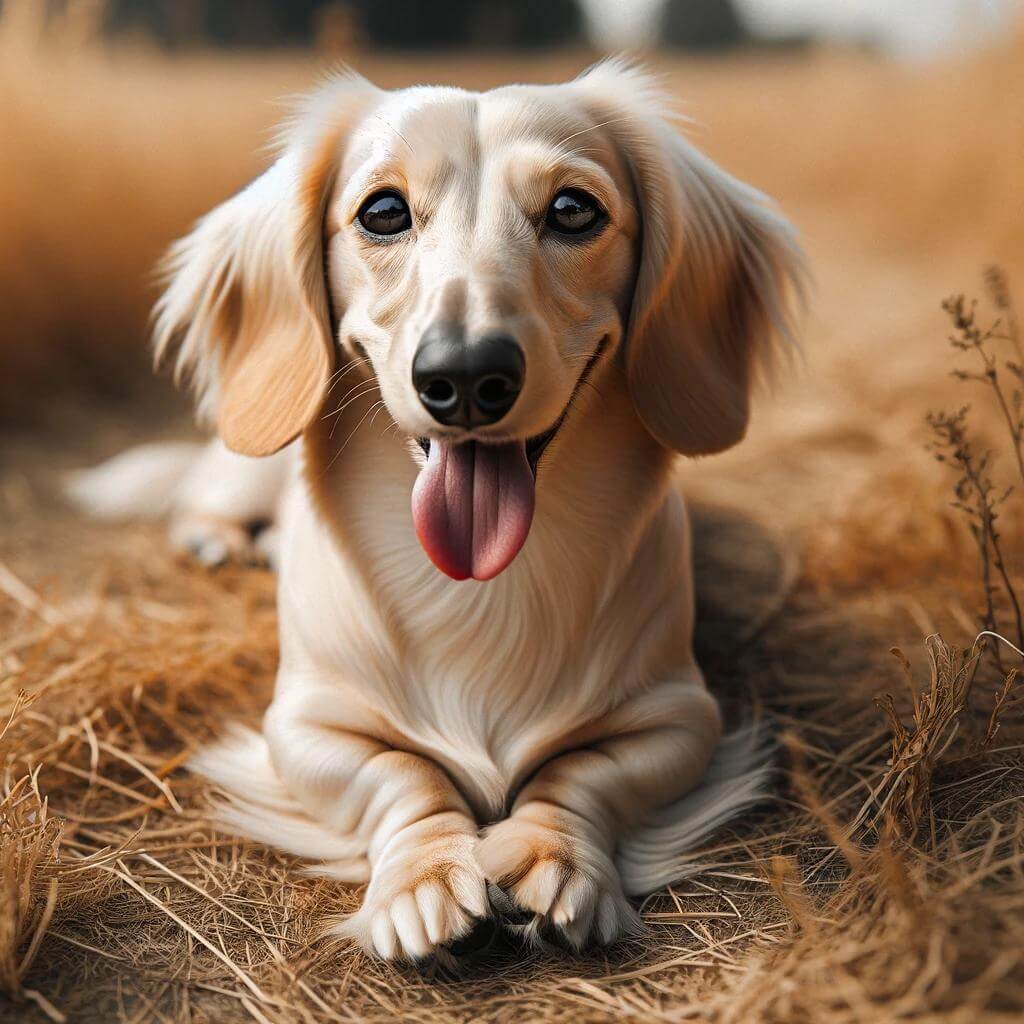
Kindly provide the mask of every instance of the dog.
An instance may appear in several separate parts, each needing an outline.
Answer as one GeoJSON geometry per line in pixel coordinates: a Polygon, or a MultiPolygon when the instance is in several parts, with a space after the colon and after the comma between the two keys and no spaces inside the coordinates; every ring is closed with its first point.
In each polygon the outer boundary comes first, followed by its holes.
{"type": "Polygon", "coordinates": [[[514,85],[482,93],[430,86],[385,93],[354,73],[332,77],[299,106],[282,131],[276,163],[204,218],[171,251],[155,319],[155,346],[195,388],[200,409],[220,435],[199,455],[188,445],[133,451],[75,481],[77,500],[100,515],[170,514],[173,538],[209,561],[271,553],[279,568],[280,669],[261,733],[237,728],[192,764],[230,795],[220,820],[234,832],[318,862],[317,872],[367,889],[360,909],[334,926],[380,959],[422,959],[463,937],[492,913],[486,886],[497,885],[534,931],[577,949],[637,932],[641,923],[630,897],[654,891],[687,871],[687,850],[763,793],[769,768],[759,733],[750,729],[724,738],[719,708],[693,658],[694,598],[687,510],[672,480],[675,458],[714,455],[743,439],[757,376],[791,346],[804,266],[793,229],[763,195],[720,170],[675,129],[654,80],[636,67],[609,60],[562,85],[514,85]],[[246,526],[273,520],[261,553],[246,526]]]}

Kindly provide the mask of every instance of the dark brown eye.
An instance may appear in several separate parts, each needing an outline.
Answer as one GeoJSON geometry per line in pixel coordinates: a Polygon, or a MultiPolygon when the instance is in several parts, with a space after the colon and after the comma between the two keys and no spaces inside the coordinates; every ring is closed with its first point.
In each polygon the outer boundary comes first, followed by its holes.
{"type": "Polygon", "coordinates": [[[606,215],[594,197],[579,189],[565,189],[556,195],[547,212],[546,225],[551,229],[561,234],[568,235],[582,234],[598,226],[604,222],[606,215]]]}
{"type": "Polygon", "coordinates": [[[358,221],[368,233],[378,236],[391,236],[399,234],[409,229],[412,223],[411,214],[405,199],[397,192],[388,190],[375,193],[364,202],[358,213],[358,221]]]}

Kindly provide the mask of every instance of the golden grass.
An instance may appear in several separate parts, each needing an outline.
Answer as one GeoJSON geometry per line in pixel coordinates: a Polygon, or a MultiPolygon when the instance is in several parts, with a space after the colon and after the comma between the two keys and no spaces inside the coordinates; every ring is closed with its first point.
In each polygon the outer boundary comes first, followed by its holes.
{"type": "MultiPolygon", "coordinates": [[[[927,410],[956,408],[974,386],[971,430],[979,445],[999,443],[1002,418],[982,387],[953,381],[939,298],[973,283],[980,264],[999,259],[1022,282],[1024,229],[1019,190],[1024,122],[1011,114],[1024,86],[1019,38],[999,53],[912,73],[844,54],[659,64],[706,130],[702,142],[730,168],[777,194],[803,231],[819,286],[808,327],[808,371],[759,408],[751,439],[731,454],[685,468],[684,483],[696,499],[701,662],[734,715],[760,705],[787,733],[777,795],[695,855],[693,876],[644,903],[648,936],[583,958],[510,949],[458,978],[381,965],[315,938],[324,914],[354,907],[358,894],[302,874],[292,860],[214,833],[203,820],[204,787],[181,769],[190,751],[234,717],[256,720],[269,695],[277,649],[272,579],[260,572],[204,572],[170,559],[158,527],[111,528],[78,521],[55,498],[59,471],[180,425],[138,405],[116,411],[90,400],[72,409],[52,398],[54,382],[139,381],[149,268],[158,250],[192,218],[251,174],[276,109],[264,101],[310,82],[313,62],[296,56],[174,59],[78,46],[73,30],[33,50],[8,23],[0,69],[0,131],[18,144],[0,147],[0,231],[5,239],[0,387],[46,429],[5,435],[0,508],[0,1018],[105,1021],[703,1021],[719,1024],[1018,1021],[1024,1011],[1024,729],[1017,699],[988,661],[923,639],[940,631],[970,649],[984,599],[971,540],[950,500],[950,475],[925,453],[927,410]],[[887,650],[896,643],[909,655],[912,685],[887,650]]],[[[514,62],[355,60],[386,85],[426,79],[482,85],[518,77],[556,79],[585,63],[585,55],[514,62]]],[[[1001,523],[1009,570],[1019,581],[1024,549],[1019,505],[1007,504],[1001,523]]],[[[992,471],[1005,480],[1013,467],[1004,456],[992,471]]]]}

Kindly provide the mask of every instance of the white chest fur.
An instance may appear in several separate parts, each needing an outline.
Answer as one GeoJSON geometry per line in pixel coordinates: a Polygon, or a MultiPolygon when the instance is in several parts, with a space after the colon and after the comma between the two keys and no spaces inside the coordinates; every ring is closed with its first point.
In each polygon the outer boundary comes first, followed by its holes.
{"type": "Polygon", "coordinates": [[[688,659],[691,608],[685,514],[678,496],[655,484],[657,467],[636,459],[631,467],[603,465],[608,449],[597,436],[589,451],[575,440],[573,466],[544,463],[539,474],[536,515],[530,536],[516,561],[496,579],[486,582],[450,580],[433,567],[418,544],[411,520],[410,495],[418,468],[403,442],[365,430],[349,440],[339,458],[324,458],[324,438],[307,442],[307,470],[286,503],[280,589],[282,660],[278,691],[315,673],[320,704],[311,711],[344,728],[351,704],[387,723],[390,741],[427,753],[447,769],[473,803],[496,812],[531,769],[671,663],[688,659]],[[637,486],[602,487],[606,475],[633,473],[637,486]]]}

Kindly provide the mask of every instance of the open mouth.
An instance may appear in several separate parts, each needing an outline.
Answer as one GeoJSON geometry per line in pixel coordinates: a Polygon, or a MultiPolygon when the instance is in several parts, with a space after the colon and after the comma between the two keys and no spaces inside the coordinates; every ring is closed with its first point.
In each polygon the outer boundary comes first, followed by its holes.
{"type": "MultiPolygon", "coordinates": [[[[536,478],[539,461],[548,445],[554,438],[564,421],[568,407],[549,429],[522,442],[511,442],[524,444],[526,459],[535,479],[536,478]]],[[[430,438],[420,437],[415,441],[428,459],[430,455],[432,442],[430,438]]],[[[477,444],[477,441],[468,441],[461,444],[471,446],[477,444]]]]}
{"type": "Polygon", "coordinates": [[[489,580],[504,570],[519,553],[529,533],[534,513],[536,478],[540,458],[564,422],[576,396],[607,344],[605,337],[591,356],[560,416],[549,429],[529,439],[491,443],[472,440],[456,443],[439,439],[417,438],[427,460],[412,491],[412,514],[419,542],[435,566],[453,579],[489,580]]]}

